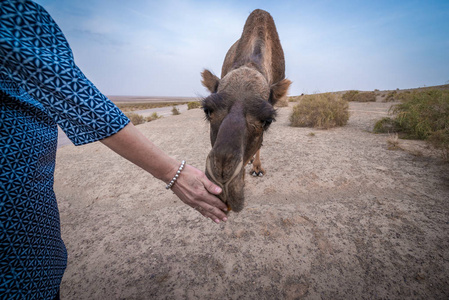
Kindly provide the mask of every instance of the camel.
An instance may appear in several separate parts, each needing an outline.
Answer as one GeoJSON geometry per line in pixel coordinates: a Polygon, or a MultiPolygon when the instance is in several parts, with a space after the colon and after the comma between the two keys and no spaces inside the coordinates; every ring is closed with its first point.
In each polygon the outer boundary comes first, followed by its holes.
{"type": "Polygon", "coordinates": [[[276,112],[274,106],[276,102],[286,97],[291,81],[285,78],[285,64],[284,55],[273,18],[268,12],[258,9],[250,14],[245,24],[240,39],[235,42],[228,51],[224,60],[220,79],[206,68],[202,73],[202,84],[212,93],[201,102],[206,118],[210,124],[210,137],[212,148],[206,160],[206,174],[209,179],[221,187],[223,191],[219,198],[228,205],[228,210],[238,212],[244,208],[244,168],[254,158],[250,173],[257,176],[263,176],[265,172],[261,165],[260,156],[260,150],[263,140],[263,134],[275,120],[276,112]]]}

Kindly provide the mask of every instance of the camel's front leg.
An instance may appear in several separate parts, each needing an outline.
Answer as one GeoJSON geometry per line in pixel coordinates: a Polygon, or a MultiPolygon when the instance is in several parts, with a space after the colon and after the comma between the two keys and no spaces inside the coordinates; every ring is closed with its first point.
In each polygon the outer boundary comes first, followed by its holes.
{"type": "Polygon", "coordinates": [[[250,174],[254,176],[260,176],[260,177],[264,176],[265,172],[266,171],[262,168],[260,158],[260,151],[261,151],[260,149],[256,152],[254,160],[252,162],[252,169],[250,170],[250,174]]]}

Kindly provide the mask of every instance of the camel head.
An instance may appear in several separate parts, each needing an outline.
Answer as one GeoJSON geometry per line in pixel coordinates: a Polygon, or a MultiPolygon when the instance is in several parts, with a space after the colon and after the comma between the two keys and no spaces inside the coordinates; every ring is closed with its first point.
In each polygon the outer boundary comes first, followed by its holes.
{"type": "Polygon", "coordinates": [[[285,95],[290,84],[290,80],[284,80],[271,86],[263,75],[255,69],[246,67],[241,67],[227,73],[221,80],[206,69],[202,73],[202,83],[212,94],[203,100],[202,104],[206,118],[210,124],[210,137],[212,148],[207,158],[206,165],[206,176],[222,188],[223,192],[219,197],[231,209],[236,212],[242,211],[244,204],[244,167],[261,147],[264,133],[275,119],[276,111],[273,106],[275,102],[285,95]]]}

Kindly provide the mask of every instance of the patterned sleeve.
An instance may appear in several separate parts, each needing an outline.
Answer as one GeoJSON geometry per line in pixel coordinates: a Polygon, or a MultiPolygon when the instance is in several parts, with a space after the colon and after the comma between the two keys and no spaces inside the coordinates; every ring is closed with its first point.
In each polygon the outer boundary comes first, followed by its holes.
{"type": "Polygon", "coordinates": [[[75,145],[80,145],[99,140],[115,134],[129,123],[129,119],[106,97],[89,81],[75,64],[72,52],[61,30],[48,13],[40,5],[28,0],[2,0],[0,4],[0,75],[12,81],[43,105],[50,116],[60,126],[75,145]]]}

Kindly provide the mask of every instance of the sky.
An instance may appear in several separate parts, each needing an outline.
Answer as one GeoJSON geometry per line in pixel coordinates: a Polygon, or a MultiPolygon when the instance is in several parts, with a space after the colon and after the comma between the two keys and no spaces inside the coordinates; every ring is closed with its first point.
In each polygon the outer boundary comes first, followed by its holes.
{"type": "Polygon", "coordinates": [[[403,1],[399,0],[359,1],[310,1],[202,0],[131,0],[35,0],[49,12],[63,31],[73,51],[76,63],[85,74],[105,95],[199,97],[209,94],[201,84],[201,71],[206,68],[220,77],[222,63],[229,48],[240,36],[247,17],[255,8],[264,9],[273,16],[285,55],[286,65],[286,75],[293,83],[290,89],[290,95],[349,90],[390,90],[449,84],[449,1],[403,1]]]}

